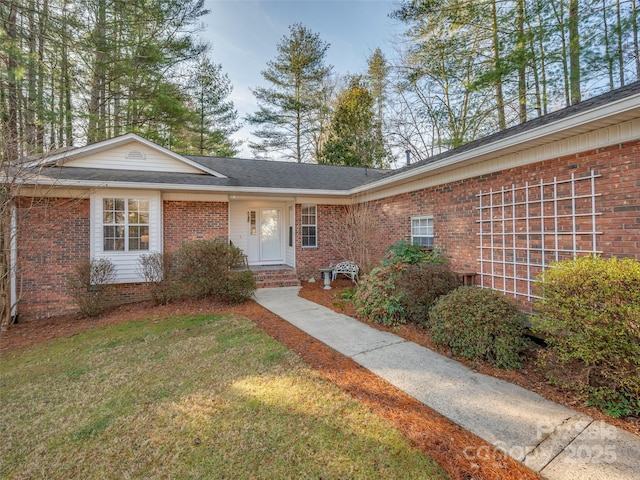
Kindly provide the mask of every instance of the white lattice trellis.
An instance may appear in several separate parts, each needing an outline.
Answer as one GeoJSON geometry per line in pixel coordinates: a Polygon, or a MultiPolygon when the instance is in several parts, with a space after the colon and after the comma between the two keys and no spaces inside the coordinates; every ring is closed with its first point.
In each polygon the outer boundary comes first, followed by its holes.
{"type": "Polygon", "coordinates": [[[480,191],[478,209],[480,285],[530,300],[535,297],[532,291],[532,281],[550,262],[573,258],[580,254],[597,252],[597,239],[596,218],[602,214],[596,211],[596,179],[600,176],[591,171],[589,175],[576,178],[573,173],[570,178],[532,184],[526,182],[524,186],[503,187],[499,190],[480,191]]]}

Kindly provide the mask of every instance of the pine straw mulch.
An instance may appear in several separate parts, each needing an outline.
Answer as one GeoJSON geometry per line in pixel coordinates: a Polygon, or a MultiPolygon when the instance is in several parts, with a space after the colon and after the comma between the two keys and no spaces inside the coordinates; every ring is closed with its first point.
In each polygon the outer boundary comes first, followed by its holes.
{"type": "Polygon", "coordinates": [[[305,284],[300,292],[301,296],[336,311],[360,320],[377,329],[390,332],[464,364],[478,372],[496,377],[510,382],[537,393],[543,397],[585,414],[597,420],[601,420],[640,436],[640,418],[631,416],[619,419],[614,418],[589,405],[574,393],[550,384],[536,366],[536,353],[533,349],[527,352],[523,368],[517,371],[501,370],[485,365],[472,363],[462,358],[453,356],[450,351],[435,346],[424,329],[417,325],[402,325],[398,328],[390,328],[368,322],[359,318],[353,307],[346,301],[340,298],[340,293],[354,285],[347,279],[339,279],[331,284],[336,288],[329,290],[323,290],[319,284],[305,284]]]}
{"type": "MultiPolygon", "coordinates": [[[[447,420],[439,414],[360,366],[348,358],[338,353],[252,301],[233,307],[206,301],[178,301],[162,307],[144,303],[122,306],[96,319],[87,319],[77,315],[20,323],[0,334],[0,354],[30,346],[55,338],[74,335],[88,328],[145,318],[153,319],[176,315],[220,313],[235,313],[249,318],[268,334],[294,351],[327,379],[346,391],[401,431],[417,447],[436,460],[453,479],[537,479],[542,478],[514,460],[507,457],[479,438],[447,420]]],[[[590,408],[586,410],[567,394],[556,392],[532,372],[518,373],[506,373],[479,366],[478,371],[500,377],[536,391],[546,397],[578,409],[596,418],[600,418],[590,408]]],[[[318,284],[304,284],[301,296],[340,312],[356,317],[347,303],[335,295],[351,285],[348,280],[339,280],[333,283],[335,289],[326,291],[318,284]]],[[[418,329],[404,326],[392,332],[432,349],[427,336],[418,329]]],[[[637,434],[640,430],[637,423],[626,422],[637,428],[625,428],[637,434]]],[[[620,425],[625,422],[615,422],[607,417],[608,422],[620,425]]]]}

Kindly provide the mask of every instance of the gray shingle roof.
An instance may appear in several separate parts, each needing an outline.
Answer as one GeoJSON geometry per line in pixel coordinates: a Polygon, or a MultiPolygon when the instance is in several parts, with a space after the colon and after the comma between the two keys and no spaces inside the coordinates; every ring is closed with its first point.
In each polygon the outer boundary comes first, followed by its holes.
{"type": "Polygon", "coordinates": [[[640,81],[628,85],[582,101],[578,103],[506,129],[470,142],[459,147],[395,170],[388,172],[387,177],[395,175],[430,163],[439,161],[451,156],[475,149],[482,146],[517,135],[524,132],[553,123],[614,102],[640,93],[640,81]]]}
{"type": "Polygon", "coordinates": [[[212,188],[219,187],[222,191],[226,187],[236,190],[249,189],[309,190],[345,192],[381,179],[392,178],[396,175],[465,152],[568,118],[640,93],[640,81],[618,89],[583,101],[577,104],[482,138],[438,155],[392,171],[363,168],[261,160],[197,156],[184,156],[190,160],[222,174],[228,178],[221,178],[206,174],[195,174],[51,166],[42,168],[37,172],[54,180],[67,180],[81,183],[85,181],[92,184],[121,182],[184,187],[185,189],[212,188]]]}
{"type": "Polygon", "coordinates": [[[186,156],[188,158],[224,175],[237,180],[239,186],[252,187],[306,189],[333,190],[347,190],[382,178],[388,171],[366,168],[311,164],[303,164],[288,162],[210,157],[186,156]]]}
{"type": "Polygon", "coordinates": [[[347,191],[353,188],[382,178],[387,171],[374,169],[325,165],[301,164],[288,162],[210,157],[189,157],[193,160],[228,177],[220,178],[205,174],[196,174],[105,169],[55,166],[41,168],[38,173],[51,179],[62,180],[112,183],[116,182],[139,183],[193,187],[238,187],[274,189],[347,191]]]}

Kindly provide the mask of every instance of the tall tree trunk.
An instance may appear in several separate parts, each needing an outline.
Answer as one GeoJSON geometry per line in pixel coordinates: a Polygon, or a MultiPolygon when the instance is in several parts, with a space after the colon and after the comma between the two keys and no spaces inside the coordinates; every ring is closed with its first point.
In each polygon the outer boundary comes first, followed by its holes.
{"type": "Polygon", "coordinates": [[[542,17],[542,6],[539,0],[537,0],[536,5],[539,31],[538,40],[539,61],[541,68],[540,68],[542,88],[542,113],[547,115],[548,111],[547,79],[546,74],[546,52],[544,44],[544,35],[545,29],[542,17]]]}
{"type": "Polygon", "coordinates": [[[565,17],[565,5],[564,0],[560,0],[559,5],[551,1],[550,6],[554,9],[554,14],[557,20],[557,26],[560,34],[561,44],[561,54],[560,54],[563,76],[565,103],[567,106],[571,104],[571,92],[569,64],[569,49],[567,43],[567,23],[565,17]]]}
{"type": "Polygon", "coordinates": [[[580,51],[579,20],[579,4],[578,0],[569,0],[569,16],[568,20],[569,28],[569,41],[570,77],[571,104],[575,104],[581,102],[581,83],[580,60],[580,51]]]}
{"type": "Polygon", "coordinates": [[[619,67],[620,85],[621,87],[625,85],[625,79],[623,47],[623,26],[621,16],[620,1],[616,0],[617,26],[617,42],[618,52],[617,52],[619,67]]]}
{"type": "Polygon", "coordinates": [[[631,0],[632,15],[631,18],[633,34],[633,45],[635,61],[636,69],[636,79],[640,81],[640,52],[638,35],[637,14],[637,7],[636,0],[631,0]]]}
{"type": "Polygon", "coordinates": [[[106,33],[106,0],[98,0],[97,9],[96,22],[93,33],[93,40],[95,50],[93,56],[93,75],[91,86],[89,109],[88,113],[89,117],[87,136],[88,143],[92,143],[104,139],[104,119],[100,118],[103,111],[102,107],[105,79],[105,53],[106,41],[105,37],[106,33]]]}
{"type": "MultiPolygon", "coordinates": [[[[540,75],[538,67],[538,62],[536,58],[535,31],[531,22],[532,15],[526,15],[525,20],[527,24],[528,38],[528,44],[527,46],[530,57],[530,67],[532,71],[535,93],[535,108],[538,117],[542,116],[542,96],[540,80],[540,75]]],[[[541,68],[545,68],[543,64],[541,68]]]]}
{"type": "Polygon", "coordinates": [[[32,0],[30,0],[27,14],[28,22],[28,50],[29,54],[27,64],[27,94],[26,103],[24,111],[25,133],[25,139],[27,151],[31,152],[34,148],[36,144],[36,113],[38,109],[37,102],[37,38],[35,17],[36,13],[36,3],[32,0]]]}
{"type": "Polygon", "coordinates": [[[527,55],[526,51],[524,27],[525,9],[524,0],[517,0],[516,6],[517,24],[517,44],[516,48],[518,53],[518,87],[519,109],[519,120],[521,124],[527,121],[527,99],[526,76],[527,55]]]}
{"type": "Polygon", "coordinates": [[[506,122],[502,78],[502,62],[500,58],[500,48],[498,24],[496,0],[493,0],[491,4],[492,26],[492,35],[494,68],[496,73],[495,86],[495,93],[496,107],[498,118],[498,126],[500,130],[506,129],[506,122]]]}
{"type": "Polygon", "coordinates": [[[37,116],[36,137],[35,144],[38,151],[44,151],[44,143],[46,119],[46,110],[44,89],[45,67],[45,41],[47,37],[48,23],[48,0],[43,0],[39,14],[38,27],[38,51],[37,96],[37,101],[38,105],[37,116]]]}
{"type": "MultiPolygon", "coordinates": [[[[18,64],[15,55],[6,55],[7,91],[6,95],[7,101],[7,110],[5,139],[6,145],[5,159],[10,160],[18,158],[20,153],[19,148],[18,103],[18,91],[17,72],[18,64]]],[[[16,26],[18,6],[15,1],[11,1],[8,6],[8,12],[5,23],[4,28],[8,41],[12,48],[17,45],[17,30],[16,26]]]]}
{"type": "Polygon", "coordinates": [[[607,0],[602,0],[602,15],[604,34],[605,61],[607,65],[609,81],[609,89],[612,90],[615,88],[614,79],[613,63],[614,63],[610,48],[608,25],[607,14],[607,0]]]}

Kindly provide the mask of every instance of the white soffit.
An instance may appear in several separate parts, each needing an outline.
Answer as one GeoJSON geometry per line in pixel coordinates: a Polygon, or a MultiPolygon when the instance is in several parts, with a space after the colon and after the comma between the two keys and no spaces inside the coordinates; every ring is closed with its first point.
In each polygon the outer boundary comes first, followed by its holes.
{"type": "MultiPolygon", "coordinates": [[[[610,127],[626,123],[634,123],[633,120],[640,118],[640,95],[635,95],[607,104],[534,128],[494,141],[481,142],[478,147],[447,155],[443,158],[386,178],[353,189],[352,193],[367,193],[401,183],[414,181],[421,176],[430,175],[482,162],[486,160],[509,156],[516,157],[517,153],[554,143],[560,143],[572,137],[583,137],[596,130],[606,130],[611,131],[610,127]]],[[[611,138],[607,145],[618,143],[619,139],[611,138]]],[[[562,154],[553,154],[550,158],[574,152],[568,151],[562,154]]],[[[584,147],[581,151],[594,147],[584,147]]],[[[628,142],[631,137],[623,139],[628,142]]],[[[539,158],[534,161],[544,160],[539,158]]]]}

